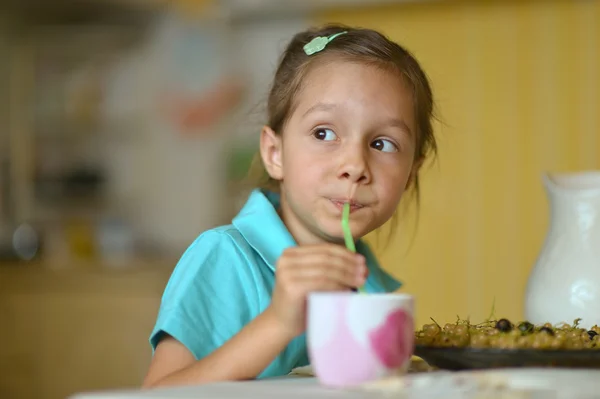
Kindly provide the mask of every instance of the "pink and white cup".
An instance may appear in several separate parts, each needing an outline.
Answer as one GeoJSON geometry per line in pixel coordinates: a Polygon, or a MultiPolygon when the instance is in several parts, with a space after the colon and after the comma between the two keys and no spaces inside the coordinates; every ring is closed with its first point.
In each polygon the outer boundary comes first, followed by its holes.
{"type": "Polygon", "coordinates": [[[408,369],[414,349],[414,298],[406,294],[370,294],[318,292],[309,295],[307,314],[307,340],[309,355],[314,372],[321,384],[332,387],[351,387],[392,375],[404,374],[408,369]]]}

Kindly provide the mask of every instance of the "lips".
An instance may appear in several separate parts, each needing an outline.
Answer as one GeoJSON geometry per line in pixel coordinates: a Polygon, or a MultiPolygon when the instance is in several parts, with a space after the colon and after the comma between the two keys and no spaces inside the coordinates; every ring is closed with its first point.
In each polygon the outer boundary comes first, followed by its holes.
{"type": "MultiPolygon", "coordinates": [[[[339,199],[330,199],[330,200],[334,206],[335,205],[340,211],[343,210],[344,204],[349,201],[345,200],[339,199]]],[[[364,207],[365,206],[355,201],[350,201],[350,211],[351,213],[360,209],[364,207]]]]}

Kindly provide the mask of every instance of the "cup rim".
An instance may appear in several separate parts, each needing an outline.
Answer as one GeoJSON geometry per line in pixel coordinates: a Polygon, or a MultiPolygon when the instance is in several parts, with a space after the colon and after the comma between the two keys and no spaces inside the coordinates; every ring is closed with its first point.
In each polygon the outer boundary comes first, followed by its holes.
{"type": "Polygon", "coordinates": [[[318,291],[307,294],[309,298],[314,297],[339,297],[358,296],[366,298],[379,299],[386,297],[396,299],[414,300],[414,295],[405,293],[387,293],[383,292],[371,293],[367,293],[363,294],[354,292],[326,291],[318,291]]]}

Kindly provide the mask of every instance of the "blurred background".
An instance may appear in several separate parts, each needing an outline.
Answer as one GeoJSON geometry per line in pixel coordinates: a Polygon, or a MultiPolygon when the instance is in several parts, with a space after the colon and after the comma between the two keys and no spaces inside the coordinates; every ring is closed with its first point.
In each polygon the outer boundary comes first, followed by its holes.
{"type": "Polygon", "coordinates": [[[294,33],[318,22],[340,22],[379,29],[412,51],[430,76],[437,100],[440,157],[424,169],[421,205],[408,202],[401,207],[397,233],[387,242],[388,229],[369,237],[385,268],[405,282],[404,291],[417,295],[417,323],[426,323],[431,316],[441,323],[470,316],[472,322],[486,318],[494,302],[497,316],[522,318],[525,283],[542,245],[548,224],[548,207],[541,179],[542,173],[600,169],[600,0],[455,1],[451,0],[329,0],[296,2],[281,0],[20,0],[0,1],[0,378],[0,397],[58,399],[79,391],[140,386],[151,355],[147,339],[153,325],[163,288],[180,254],[201,231],[230,221],[247,195],[242,181],[257,147],[267,91],[280,52],[294,33]]]}

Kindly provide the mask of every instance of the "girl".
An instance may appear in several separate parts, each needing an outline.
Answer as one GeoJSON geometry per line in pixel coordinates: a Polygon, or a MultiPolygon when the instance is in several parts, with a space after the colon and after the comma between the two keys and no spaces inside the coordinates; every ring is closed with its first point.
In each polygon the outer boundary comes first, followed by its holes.
{"type": "Polygon", "coordinates": [[[332,25],[298,34],[291,40],[280,61],[268,100],[268,123],[260,133],[260,155],[267,178],[265,188],[255,190],[231,224],[204,232],[191,244],[178,263],[165,290],[156,324],[150,338],[154,354],[143,386],[181,385],[223,380],[235,380],[285,375],[293,368],[309,364],[304,334],[306,296],[313,291],[342,291],[364,286],[368,292],[392,292],[401,284],[381,269],[366,244],[358,239],[355,254],[344,247],[340,213],[352,186],[356,190],[351,202],[351,229],[354,237],[362,237],[381,226],[391,218],[407,188],[418,190],[418,174],[421,164],[436,147],[432,126],[432,94],[427,77],[417,62],[405,49],[373,30],[332,25]]]}

